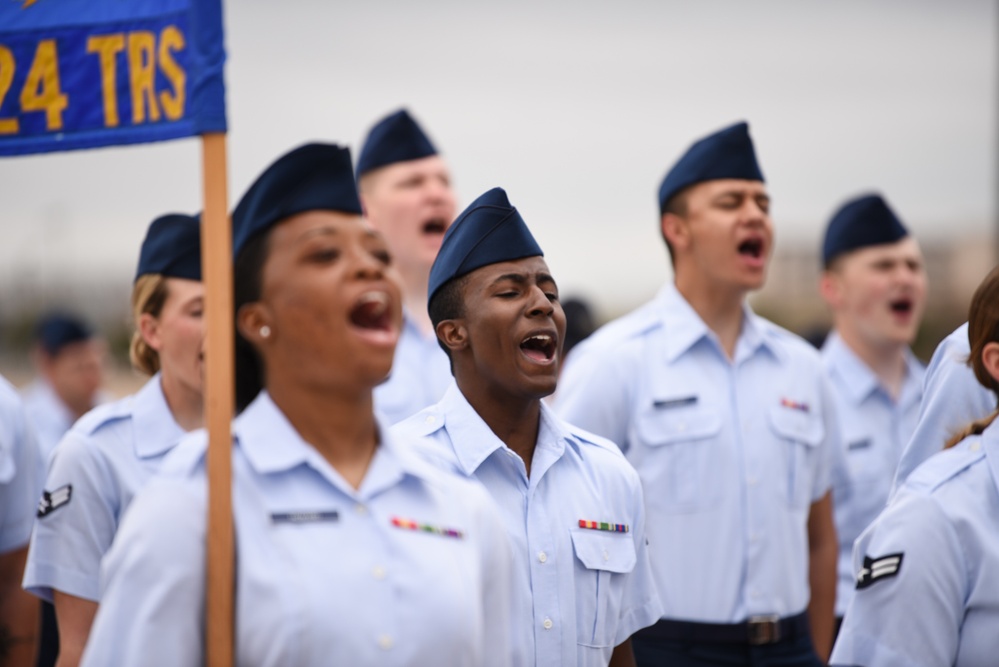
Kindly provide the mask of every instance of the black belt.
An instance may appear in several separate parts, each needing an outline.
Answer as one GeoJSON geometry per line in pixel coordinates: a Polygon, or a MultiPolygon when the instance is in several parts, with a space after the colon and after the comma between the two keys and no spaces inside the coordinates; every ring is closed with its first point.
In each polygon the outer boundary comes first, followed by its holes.
{"type": "Polygon", "coordinates": [[[730,624],[705,623],[662,619],[652,626],[642,629],[635,634],[635,639],[650,641],[688,641],[708,643],[739,643],[753,645],[771,644],[787,640],[791,640],[810,632],[807,611],[795,616],[780,619],[777,615],[750,617],[746,622],[730,624]]]}

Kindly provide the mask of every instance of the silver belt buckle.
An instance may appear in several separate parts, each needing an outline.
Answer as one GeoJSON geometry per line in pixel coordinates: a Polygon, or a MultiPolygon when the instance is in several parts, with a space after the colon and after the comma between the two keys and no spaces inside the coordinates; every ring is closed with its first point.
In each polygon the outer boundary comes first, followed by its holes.
{"type": "Polygon", "coordinates": [[[776,643],[781,640],[780,631],[779,617],[776,613],[769,615],[758,615],[749,617],[747,622],[748,642],[751,645],[760,645],[776,643]]]}

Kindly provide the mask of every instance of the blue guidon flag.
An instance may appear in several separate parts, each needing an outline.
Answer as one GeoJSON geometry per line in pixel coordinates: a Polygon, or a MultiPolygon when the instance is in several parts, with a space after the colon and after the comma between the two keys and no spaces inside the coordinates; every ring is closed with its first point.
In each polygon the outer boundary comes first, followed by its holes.
{"type": "Polygon", "coordinates": [[[0,156],[38,153],[167,140],[226,130],[223,67],[225,59],[221,0],[0,0],[0,156]]]}

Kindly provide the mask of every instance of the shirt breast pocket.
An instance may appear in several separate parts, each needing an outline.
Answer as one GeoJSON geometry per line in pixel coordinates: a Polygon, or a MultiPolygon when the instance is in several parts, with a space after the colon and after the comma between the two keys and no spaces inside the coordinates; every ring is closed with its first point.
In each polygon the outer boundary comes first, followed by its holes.
{"type": "Polygon", "coordinates": [[[721,416],[715,409],[693,405],[689,406],[662,408],[652,407],[636,420],[636,433],[638,440],[648,448],[639,455],[647,458],[639,468],[645,488],[646,501],[650,507],[671,512],[689,512],[711,507],[720,499],[720,488],[713,463],[718,449],[718,439],[722,426],[721,416]]]}
{"type": "Polygon", "coordinates": [[[615,641],[625,578],[634,568],[637,560],[635,547],[631,534],[580,529],[572,531],[571,536],[576,559],[575,563],[577,644],[590,647],[612,647],[615,641]]]}
{"type": "Polygon", "coordinates": [[[785,450],[787,466],[787,487],[786,498],[790,508],[799,509],[808,507],[812,500],[814,471],[819,462],[819,448],[825,436],[825,428],[820,418],[807,412],[781,406],[772,409],[770,413],[770,424],[785,450]]]}

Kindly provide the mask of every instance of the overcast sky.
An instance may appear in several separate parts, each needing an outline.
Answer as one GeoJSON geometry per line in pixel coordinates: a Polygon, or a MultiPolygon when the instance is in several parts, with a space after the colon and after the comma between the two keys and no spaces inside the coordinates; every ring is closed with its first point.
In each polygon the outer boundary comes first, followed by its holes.
{"type": "MultiPolygon", "coordinates": [[[[579,0],[572,2],[362,2],[234,0],[226,6],[230,201],[277,155],[307,140],[326,140],[358,146],[373,121],[405,104],[450,161],[462,207],[491,186],[504,186],[540,241],[564,294],[584,293],[608,311],[635,304],[652,294],[668,275],[666,255],[658,239],[656,189],[667,168],[693,140],[738,119],[748,119],[773,199],[778,241],[818,245],[823,225],[842,198],[873,188],[881,190],[914,231],[928,241],[953,233],[989,233],[995,221],[997,125],[997,4],[988,0],[806,3],[794,1],[626,2],[579,0]]],[[[195,211],[200,208],[200,144],[194,139],[170,143],[0,160],[0,281],[20,273],[119,276],[128,285],[143,232],[151,218],[170,210],[195,211]]]]}

